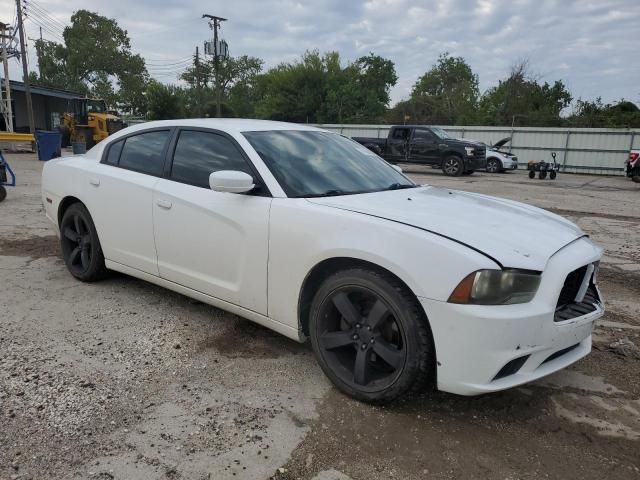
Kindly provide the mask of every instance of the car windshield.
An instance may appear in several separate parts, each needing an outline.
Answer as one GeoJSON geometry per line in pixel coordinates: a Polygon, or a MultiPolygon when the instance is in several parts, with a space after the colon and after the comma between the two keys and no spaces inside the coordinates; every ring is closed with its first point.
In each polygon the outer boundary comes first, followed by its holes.
{"type": "Polygon", "coordinates": [[[436,135],[441,139],[451,139],[452,137],[444,130],[440,128],[434,128],[432,127],[431,129],[435,135],[436,135]]]}
{"type": "Polygon", "coordinates": [[[414,183],[395,169],[380,157],[354,141],[334,133],[315,131],[257,131],[242,133],[263,160],[289,197],[310,197],[344,195],[416,187],[414,183]]]}

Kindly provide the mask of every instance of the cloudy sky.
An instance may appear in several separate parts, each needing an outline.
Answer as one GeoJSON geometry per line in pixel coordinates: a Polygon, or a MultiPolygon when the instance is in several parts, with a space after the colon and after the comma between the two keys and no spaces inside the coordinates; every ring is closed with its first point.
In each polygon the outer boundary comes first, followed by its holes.
{"type": "MultiPolygon", "coordinates": [[[[86,8],[116,19],[129,32],[134,50],[144,55],[153,77],[166,82],[175,81],[177,72],[198,46],[211,35],[208,26],[200,15],[208,13],[228,18],[221,33],[229,44],[231,55],[246,54],[261,57],[268,67],[298,58],[305,49],[337,50],[346,62],[372,52],[394,60],[399,79],[391,94],[394,102],[407,97],[414,81],[433,64],[439,53],[446,51],[464,57],[479,76],[481,91],[493,85],[507,74],[511,65],[519,59],[528,59],[532,70],[543,80],[562,79],[575,97],[591,99],[600,96],[606,101],[614,101],[623,97],[640,104],[640,0],[309,0],[236,0],[232,1],[166,0],[25,0],[29,17],[26,22],[29,37],[36,38],[42,25],[44,38],[55,41],[74,10],[86,8]]],[[[14,0],[0,0],[0,21],[11,23],[15,17],[14,0]]],[[[21,78],[18,64],[14,59],[11,69],[12,80],[21,78]]],[[[33,54],[30,60],[33,69],[37,65],[33,54]]]]}

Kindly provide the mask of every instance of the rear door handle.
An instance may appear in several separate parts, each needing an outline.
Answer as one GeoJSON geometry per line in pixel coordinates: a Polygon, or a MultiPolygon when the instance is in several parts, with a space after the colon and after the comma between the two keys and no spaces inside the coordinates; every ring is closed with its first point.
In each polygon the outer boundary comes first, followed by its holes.
{"type": "Polygon", "coordinates": [[[90,178],[89,181],[90,184],[97,187],[98,186],[100,185],[100,180],[96,178],[90,178]]]}
{"type": "Polygon", "coordinates": [[[156,204],[160,207],[167,210],[171,208],[172,207],[172,203],[168,201],[159,199],[161,200],[156,200],[156,204]]]}

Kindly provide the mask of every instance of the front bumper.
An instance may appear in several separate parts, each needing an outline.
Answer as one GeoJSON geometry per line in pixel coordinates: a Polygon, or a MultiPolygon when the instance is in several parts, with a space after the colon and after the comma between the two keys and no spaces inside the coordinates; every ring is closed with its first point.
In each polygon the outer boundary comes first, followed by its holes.
{"type": "Polygon", "coordinates": [[[604,307],[598,306],[594,311],[582,316],[559,322],[553,321],[558,297],[568,273],[582,266],[599,260],[603,251],[587,238],[582,238],[561,249],[549,261],[542,277],[540,286],[535,298],[527,304],[494,306],[470,305],[459,305],[424,298],[420,299],[431,325],[437,358],[437,383],[440,390],[463,395],[474,395],[502,390],[538,379],[566,367],[588,354],[591,349],[591,334],[594,321],[604,314],[604,307]],[[515,371],[510,371],[508,366],[516,364],[515,371]]]}

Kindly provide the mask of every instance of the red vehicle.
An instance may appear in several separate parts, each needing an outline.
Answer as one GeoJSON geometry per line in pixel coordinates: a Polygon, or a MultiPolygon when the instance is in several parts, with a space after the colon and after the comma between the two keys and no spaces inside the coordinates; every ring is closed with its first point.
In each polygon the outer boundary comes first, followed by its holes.
{"type": "Polygon", "coordinates": [[[627,177],[631,177],[634,182],[640,183],[640,150],[631,150],[628,158],[625,163],[626,163],[626,173],[627,177]]]}

